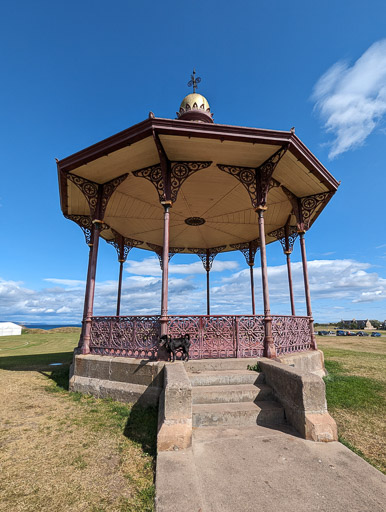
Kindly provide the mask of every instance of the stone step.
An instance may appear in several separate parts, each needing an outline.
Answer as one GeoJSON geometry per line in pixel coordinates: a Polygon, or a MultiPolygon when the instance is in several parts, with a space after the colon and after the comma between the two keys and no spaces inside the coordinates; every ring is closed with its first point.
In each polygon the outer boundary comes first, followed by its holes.
{"type": "Polygon", "coordinates": [[[238,358],[216,359],[211,359],[189,360],[188,362],[184,362],[184,365],[187,372],[205,371],[226,370],[247,370],[248,366],[255,366],[259,359],[260,358],[238,358]]]}
{"type": "Polygon", "coordinates": [[[189,372],[188,376],[191,382],[192,386],[217,386],[226,385],[249,384],[264,383],[264,378],[263,374],[247,370],[219,370],[217,371],[211,371],[189,372]]]}
{"type": "Polygon", "coordinates": [[[284,410],[277,402],[271,401],[257,401],[256,403],[250,402],[203,404],[193,404],[192,408],[193,412],[193,427],[218,426],[236,426],[240,427],[257,425],[270,426],[285,423],[284,410]]]}
{"type": "Polygon", "coordinates": [[[193,404],[229,403],[230,402],[252,402],[256,400],[267,400],[272,399],[272,389],[263,383],[258,386],[251,384],[236,384],[232,385],[197,386],[192,388],[192,398],[193,404]]]}

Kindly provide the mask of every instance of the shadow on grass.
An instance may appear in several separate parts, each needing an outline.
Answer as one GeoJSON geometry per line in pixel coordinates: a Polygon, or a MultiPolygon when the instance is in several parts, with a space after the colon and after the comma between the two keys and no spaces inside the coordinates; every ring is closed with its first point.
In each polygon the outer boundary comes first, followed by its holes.
{"type": "Polygon", "coordinates": [[[69,364],[64,367],[59,368],[61,369],[56,369],[48,372],[40,370],[39,373],[40,373],[54,382],[56,386],[55,391],[69,391],[69,364]]]}
{"type": "MultiPolygon", "coordinates": [[[[102,399],[110,414],[123,419],[127,418],[123,431],[123,435],[131,441],[140,446],[144,452],[155,459],[156,453],[157,426],[158,416],[158,408],[154,406],[147,406],[143,403],[138,403],[132,404],[117,402],[111,399],[102,399]]],[[[40,373],[51,380],[54,385],[50,388],[52,392],[61,392],[69,390],[69,364],[64,367],[47,371],[40,370],[40,373]]],[[[77,392],[71,395],[79,395],[77,392]]]]}
{"type": "Polygon", "coordinates": [[[124,436],[135,443],[140,445],[143,451],[153,457],[157,456],[156,455],[157,423],[158,411],[157,407],[144,407],[143,405],[133,404],[130,411],[124,430],[124,436]]]}
{"type": "Polygon", "coordinates": [[[63,365],[68,365],[71,363],[73,355],[73,351],[68,352],[51,353],[27,355],[11,356],[0,357],[0,369],[15,371],[26,371],[30,370],[34,371],[45,370],[54,370],[55,366],[55,363],[60,363],[63,365]]]}

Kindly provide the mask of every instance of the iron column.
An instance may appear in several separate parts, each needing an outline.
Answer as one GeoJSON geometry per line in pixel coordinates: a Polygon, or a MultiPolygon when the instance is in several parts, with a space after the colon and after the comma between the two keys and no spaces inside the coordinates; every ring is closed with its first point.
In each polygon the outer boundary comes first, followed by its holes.
{"type": "Polygon", "coordinates": [[[93,309],[95,289],[95,282],[97,261],[99,242],[99,237],[103,222],[99,220],[94,220],[93,223],[94,227],[91,240],[92,246],[90,252],[89,267],[86,286],[85,308],[86,316],[85,314],[83,333],[83,341],[81,351],[82,354],[88,354],[90,351],[89,347],[90,343],[91,327],[91,319],[93,315],[93,309]]]}
{"type": "Polygon", "coordinates": [[[164,208],[164,231],[163,242],[162,265],[162,284],[161,307],[161,335],[167,334],[167,326],[168,304],[168,275],[169,253],[169,230],[170,212],[171,202],[167,201],[161,203],[164,208]]]}
{"type": "Polygon", "coordinates": [[[276,350],[272,334],[272,319],[270,311],[269,293],[268,282],[265,239],[264,216],[265,207],[259,207],[257,210],[259,221],[259,228],[260,246],[261,260],[262,282],[263,293],[264,309],[265,334],[264,345],[264,352],[266,357],[271,358],[276,357],[276,350]]]}
{"type": "Polygon", "coordinates": [[[313,321],[312,314],[310,293],[308,273],[306,253],[305,242],[304,236],[305,232],[304,231],[300,232],[299,231],[302,260],[305,294],[307,311],[307,315],[309,318],[309,322],[311,334],[312,347],[316,350],[317,349],[316,338],[315,340],[313,321]]]}

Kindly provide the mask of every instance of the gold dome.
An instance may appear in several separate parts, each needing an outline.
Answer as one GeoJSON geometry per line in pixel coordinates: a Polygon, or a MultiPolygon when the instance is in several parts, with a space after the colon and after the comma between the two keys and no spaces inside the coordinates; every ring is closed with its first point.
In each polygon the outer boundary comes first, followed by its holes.
{"type": "Polygon", "coordinates": [[[210,110],[209,104],[206,98],[200,94],[196,93],[191,93],[186,96],[182,101],[180,107],[180,111],[182,107],[186,112],[187,108],[189,110],[195,108],[203,109],[205,111],[210,110]]]}
{"type": "Polygon", "coordinates": [[[209,104],[206,98],[200,94],[196,93],[191,93],[186,96],[182,101],[180,107],[179,112],[177,112],[177,118],[180,119],[191,120],[199,122],[213,122],[213,114],[211,113],[209,104]]]}

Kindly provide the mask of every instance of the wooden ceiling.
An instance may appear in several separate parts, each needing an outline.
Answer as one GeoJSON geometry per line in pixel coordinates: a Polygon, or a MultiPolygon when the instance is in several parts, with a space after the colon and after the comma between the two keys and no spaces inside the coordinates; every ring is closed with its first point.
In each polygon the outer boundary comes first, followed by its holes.
{"type": "MultiPolygon", "coordinates": [[[[159,163],[160,159],[153,135],[157,133],[169,161],[211,161],[212,165],[193,174],[182,184],[170,213],[170,246],[179,248],[186,252],[193,248],[210,248],[225,245],[225,251],[234,250],[230,245],[252,241],[259,236],[258,219],[246,189],[240,181],[218,168],[217,164],[253,167],[258,167],[285,144],[289,144],[289,148],[276,167],[273,176],[280,186],[273,187],[269,192],[265,217],[266,243],[271,243],[277,239],[268,234],[284,226],[292,212],[292,206],[282,187],[289,189],[294,195],[300,198],[328,192],[332,195],[338,187],[338,183],[292,132],[277,132],[212,124],[210,126],[192,121],[151,119],[63,160],[58,163],[62,212],[67,215],[91,215],[88,202],[78,187],[64,176],[71,173],[101,185],[128,172],[128,176],[111,195],[103,220],[111,229],[102,230],[102,237],[109,239],[114,237],[113,230],[124,236],[141,242],[140,248],[149,249],[148,243],[161,246],[163,238],[163,211],[156,188],[150,181],[133,175],[133,171],[159,163]],[[190,217],[200,217],[206,222],[199,226],[190,226],[184,221],[190,217]]],[[[320,213],[324,204],[312,213],[311,224],[320,213]]],[[[289,223],[296,224],[296,218],[292,216],[289,223]]]]}

